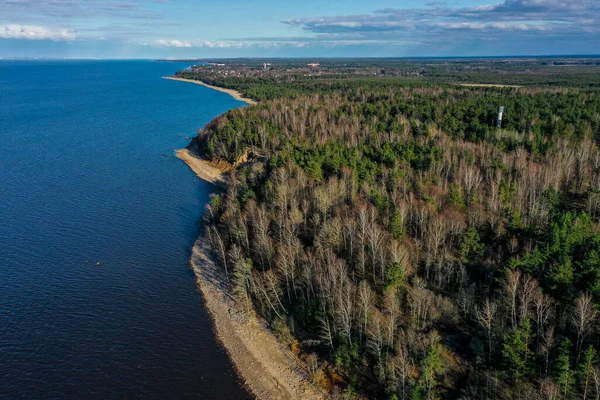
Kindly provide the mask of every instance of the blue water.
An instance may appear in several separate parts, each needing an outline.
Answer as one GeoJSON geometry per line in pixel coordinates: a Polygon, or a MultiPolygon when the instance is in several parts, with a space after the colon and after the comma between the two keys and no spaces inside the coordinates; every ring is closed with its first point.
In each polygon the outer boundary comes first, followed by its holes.
{"type": "Polygon", "coordinates": [[[174,154],[173,149],[184,147],[198,128],[217,115],[242,104],[227,95],[197,85],[160,79],[189,65],[143,61],[0,61],[0,398],[13,399],[211,398],[248,398],[224,352],[218,346],[187,261],[211,187],[198,180],[174,154]]]}

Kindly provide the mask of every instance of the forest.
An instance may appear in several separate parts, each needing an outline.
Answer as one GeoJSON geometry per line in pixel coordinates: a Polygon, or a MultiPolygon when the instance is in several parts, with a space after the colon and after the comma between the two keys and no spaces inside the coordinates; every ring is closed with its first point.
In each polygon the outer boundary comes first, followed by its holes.
{"type": "Polygon", "coordinates": [[[247,96],[260,100],[279,98],[299,93],[310,94],[324,90],[340,90],[357,85],[363,86],[368,79],[373,84],[393,87],[397,85],[444,86],[488,84],[545,88],[567,87],[589,89],[600,88],[600,57],[586,57],[560,58],[543,57],[537,58],[427,59],[321,59],[315,69],[308,66],[316,60],[304,59],[248,59],[202,60],[200,64],[177,73],[179,77],[202,80],[207,83],[244,92],[247,96]]]}
{"type": "MultiPolygon", "coordinates": [[[[228,189],[213,196],[205,216],[210,243],[240,305],[264,319],[279,338],[306,364],[314,383],[337,399],[600,399],[600,173],[600,91],[571,77],[572,86],[541,85],[516,88],[465,87],[454,84],[371,78],[342,77],[334,79],[223,78],[219,82],[260,100],[260,104],[230,111],[210,122],[189,145],[191,150],[204,157],[234,165],[228,189]],[[498,106],[505,106],[501,129],[496,127],[498,106]]],[[[201,68],[187,77],[203,79],[201,68]]]]}

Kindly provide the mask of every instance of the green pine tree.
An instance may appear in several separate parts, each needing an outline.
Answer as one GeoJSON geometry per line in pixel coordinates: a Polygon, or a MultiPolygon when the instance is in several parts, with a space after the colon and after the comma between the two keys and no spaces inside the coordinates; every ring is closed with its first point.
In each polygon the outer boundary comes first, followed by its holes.
{"type": "Polygon", "coordinates": [[[466,230],[461,242],[459,248],[461,259],[465,261],[483,256],[485,247],[480,241],[480,237],[476,229],[470,228],[466,230]]]}
{"type": "Polygon", "coordinates": [[[507,367],[512,374],[515,380],[524,376],[529,372],[528,361],[529,342],[531,335],[531,328],[529,320],[526,320],[521,326],[516,328],[513,332],[509,333],[506,337],[503,345],[502,354],[504,361],[507,367]]]}
{"type": "Polygon", "coordinates": [[[430,348],[426,357],[422,363],[422,371],[418,387],[427,394],[426,398],[433,398],[435,395],[435,389],[438,383],[437,380],[439,376],[444,373],[444,366],[442,361],[440,349],[437,345],[430,346],[430,348]]]}
{"type": "Polygon", "coordinates": [[[575,373],[572,369],[571,364],[571,349],[572,345],[571,341],[566,337],[560,345],[559,355],[557,359],[557,381],[561,389],[561,391],[565,397],[571,390],[574,383],[575,377],[575,373]]]}
{"type": "Polygon", "coordinates": [[[597,361],[597,352],[593,346],[589,346],[584,354],[584,358],[579,367],[578,376],[582,390],[583,394],[583,399],[586,400],[588,392],[593,369],[597,361]]]}

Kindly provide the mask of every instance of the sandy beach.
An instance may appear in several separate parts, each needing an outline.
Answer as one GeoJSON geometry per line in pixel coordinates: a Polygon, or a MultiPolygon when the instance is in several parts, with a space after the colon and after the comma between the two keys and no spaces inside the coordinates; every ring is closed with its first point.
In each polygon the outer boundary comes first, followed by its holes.
{"type": "Polygon", "coordinates": [[[210,164],[210,162],[195,155],[187,149],[181,149],[176,152],[177,157],[184,161],[198,177],[205,181],[213,184],[222,188],[227,187],[227,176],[219,169],[210,164]]]}
{"type": "Polygon", "coordinates": [[[238,303],[230,294],[230,290],[222,271],[211,258],[210,246],[206,237],[200,236],[194,246],[190,263],[194,271],[207,308],[213,320],[216,336],[229,355],[243,381],[257,399],[295,399],[312,400],[323,399],[327,397],[311,384],[306,367],[294,357],[290,350],[282,347],[265,324],[254,316],[247,313],[242,304],[238,303]]]}
{"type": "Polygon", "coordinates": [[[198,80],[194,80],[174,77],[162,77],[165,79],[187,82],[201,85],[218,91],[226,93],[233,97],[234,99],[239,100],[245,102],[250,105],[254,105],[258,103],[251,99],[243,97],[240,92],[234,90],[210,85],[198,80]]]}
{"type": "MultiPolygon", "coordinates": [[[[216,336],[229,355],[239,375],[252,393],[258,399],[305,399],[309,400],[326,399],[325,395],[311,383],[306,366],[293,355],[290,350],[282,346],[263,321],[248,313],[244,305],[238,303],[231,294],[231,289],[226,280],[223,272],[211,257],[211,251],[208,239],[201,235],[194,245],[190,262],[191,267],[195,273],[198,286],[202,292],[206,307],[213,321],[216,336]]],[[[175,154],[189,166],[198,177],[221,188],[226,188],[228,181],[227,173],[233,166],[212,163],[187,149],[181,149],[175,154]]],[[[198,84],[230,94],[234,98],[245,102],[251,105],[256,104],[254,100],[242,97],[238,91],[208,85],[200,81],[171,77],[163,77],[167,79],[183,81],[198,84]]]]}
{"type": "MultiPolygon", "coordinates": [[[[239,375],[252,393],[258,399],[299,399],[314,400],[328,398],[311,383],[306,366],[295,357],[288,348],[281,345],[263,321],[248,313],[244,305],[237,302],[231,295],[231,289],[225,279],[223,271],[213,260],[208,239],[201,235],[197,240],[193,248],[190,264],[195,273],[198,286],[202,292],[206,307],[213,321],[216,336],[229,355],[239,375]]],[[[208,161],[200,158],[186,149],[177,151],[177,156],[181,159],[202,179],[221,187],[225,187],[227,183],[227,175],[208,161]]]]}

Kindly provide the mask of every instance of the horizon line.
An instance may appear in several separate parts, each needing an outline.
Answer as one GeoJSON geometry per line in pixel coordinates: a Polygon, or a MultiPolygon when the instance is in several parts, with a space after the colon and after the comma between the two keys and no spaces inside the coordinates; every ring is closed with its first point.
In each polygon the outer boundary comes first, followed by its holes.
{"type": "Polygon", "coordinates": [[[239,60],[243,59],[252,60],[270,59],[291,60],[296,59],[300,60],[309,59],[334,60],[363,59],[367,60],[388,59],[491,59],[514,58],[600,58],[600,53],[596,54],[548,54],[496,55],[492,56],[476,55],[472,55],[466,56],[462,55],[445,56],[441,55],[435,56],[355,56],[334,57],[318,56],[261,57],[259,56],[247,57],[249,56],[225,57],[221,56],[217,57],[179,57],[159,58],[135,57],[131,58],[109,57],[10,57],[0,56],[0,60],[55,60],[59,61],[63,60],[110,61],[144,60],[151,61],[183,61],[206,60],[231,60],[235,59],[239,60]]]}

